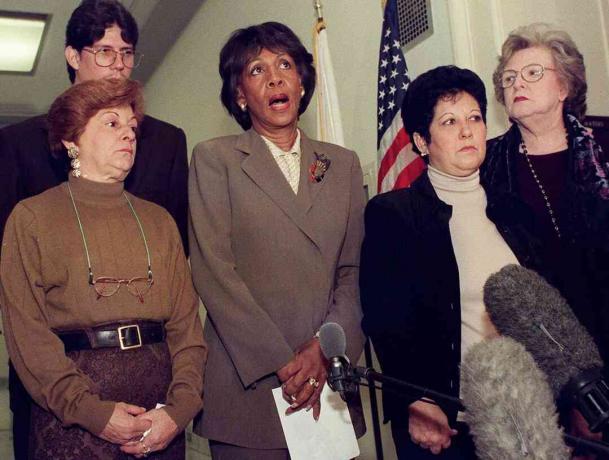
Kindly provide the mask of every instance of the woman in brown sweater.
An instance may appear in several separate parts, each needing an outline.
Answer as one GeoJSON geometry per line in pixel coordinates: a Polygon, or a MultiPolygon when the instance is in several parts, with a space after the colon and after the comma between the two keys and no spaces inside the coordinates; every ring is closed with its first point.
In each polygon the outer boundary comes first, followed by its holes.
{"type": "Polygon", "coordinates": [[[125,192],[122,184],[133,164],[136,149],[135,130],[142,116],[140,84],[132,81],[96,80],[73,86],[55,101],[49,113],[49,138],[54,147],[65,146],[73,160],[70,181],[18,204],[6,224],[0,264],[0,298],[8,352],[21,380],[37,404],[33,406],[30,446],[30,458],[107,459],[148,456],[155,458],[184,458],[184,428],[200,409],[204,365],[207,349],[203,340],[197,300],[176,226],[170,215],[160,207],[125,192]]]}

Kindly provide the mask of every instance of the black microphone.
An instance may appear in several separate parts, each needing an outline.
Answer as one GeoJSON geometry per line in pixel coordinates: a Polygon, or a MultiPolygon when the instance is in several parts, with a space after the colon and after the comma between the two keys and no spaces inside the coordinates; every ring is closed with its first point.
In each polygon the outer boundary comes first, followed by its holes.
{"type": "Polygon", "coordinates": [[[329,322],[322,325],[319,332],[320,346],[323,354],[329,362],[327,381],[330,388],[334,391],[339,393],[342,399],[346,401],[350,395],[357,393],[357,385],[354,381],[353,371],[349,360],[346,354],[346,337],[343,328],[338,324],[333,322],[329,322]]]}
{"type": "Polygon", "coordinates": [[[545,375],[536,364],[531,354],[522,345],[507,336],[474,344],[466,354],[461,364],[461,395],[466,408],[465,419],[473,436],[478,458],[482,460],[520,460],[525,457],[531,460],[566,460],[570,458],[570,453],[563,440],[563,434],[558,424],[558,417],[552,394],[545,375]]]}
{"type": "Polygon", "coordinates": [[[365,380],[369,386],[381,381],[384,390],[391,391],[403,395],[415,396],[420,399],[429,397],[438,403],[450,404],[458,410],[463,410],[462,403],[458,398],[385,375],[370,368],[352,366],[345,354],[346,346],[346,340],[343,328],[338,323],[326,323],[321,327],[319,336],[322,352],[329,362],[327,382],[332,390],[338,392],[343,400],[347,400],[349,396],[357,393],[359,385],[365,380]]]}
{"type": "Polygon", "coordinates": [[[499,332],[503,335],[511,337],[525,346],[548,378],[555,399],[569,403],[578,409],[587,421],[591,431],[599,431],[609,420],[609,387],[602,376],[603,364],[598,349],[590,335],[577,319],[565,300],[558,291],[535,272],[517,265],[509,265],[489,277],[484,287],[484,301],[491,320],[499,332]]]}

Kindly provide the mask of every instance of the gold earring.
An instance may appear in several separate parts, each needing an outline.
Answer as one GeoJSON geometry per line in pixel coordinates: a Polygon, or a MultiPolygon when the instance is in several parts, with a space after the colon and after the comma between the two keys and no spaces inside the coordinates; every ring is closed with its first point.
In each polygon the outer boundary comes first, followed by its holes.
{"type": "Polygon", "coordinates": [[[70,164],[72,169],[71,174],[77,178],[81,176],[80,164],[80,160],[78,159],[79,153],[77,146],[71,146],[67,148],[68,156],[72,159],[70,164]]]}

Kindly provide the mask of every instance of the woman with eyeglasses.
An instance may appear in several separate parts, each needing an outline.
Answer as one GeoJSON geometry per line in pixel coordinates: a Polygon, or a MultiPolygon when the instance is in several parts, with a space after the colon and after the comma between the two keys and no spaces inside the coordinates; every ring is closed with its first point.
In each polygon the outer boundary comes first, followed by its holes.
{"type": "Polygon", "coordinates": [[[49,140],[55,152],[67,148],[73,170],[67,182],[19,203],[7,221],[0,264],[0,302],[8,352],[21,380],[36,403],[32,408],[29,459],[119,459],[130,455],[167,459],[184,459],[184,429],[202,406],[203,369],[207,351],[198,314],[198,303],[176,224],[164,209],[124,191],[124,180],[132,167],[136,151],[135,131],[143,116],[141,87],[136,81],[99,78],[74,85],[55,100],[48,114],[49,140]]]}
{"type": "Polygon", "coordinates": [[[565,296],[577,316],[595,338],[605,361],[609,360],[609,167],[607,160],[590,131],[581,124],[586,111],[586,95],[587,87],[583,57],[568,34],[544,24],[534,24],[515,29],[505,41],[494,76],[495,96],[503,104],[513,125],[505,134],[488,142],[487,158],[481,169],[481,177],[490,201],[496,204],[488,213],[503,231],[503,236],[514,249],[521,263],[541,273],[565,296]]]}

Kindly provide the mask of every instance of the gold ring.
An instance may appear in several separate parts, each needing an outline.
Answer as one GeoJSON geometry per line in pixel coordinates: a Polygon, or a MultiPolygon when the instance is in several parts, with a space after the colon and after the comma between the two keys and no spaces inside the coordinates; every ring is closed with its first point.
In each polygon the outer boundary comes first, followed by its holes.
{"type": "Polygon", "coordinates": [[[140,441],[141,445],[142,445],[143,449],[142,455],[145,457],[149,456],[148,455],[152,450],[151,448],[142,441],[140,441]]]}
{"type": "Polygon", "coordinates": [[[320,387],[319,386],[319,382],[314,377],[310,377],[308,380],[308,383],[312,386],[316,388],[320,387]]]}

